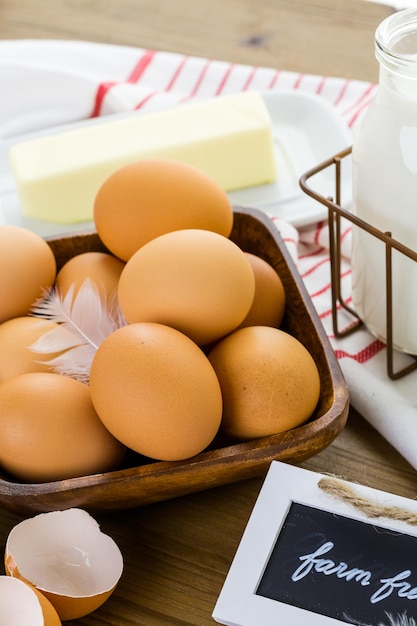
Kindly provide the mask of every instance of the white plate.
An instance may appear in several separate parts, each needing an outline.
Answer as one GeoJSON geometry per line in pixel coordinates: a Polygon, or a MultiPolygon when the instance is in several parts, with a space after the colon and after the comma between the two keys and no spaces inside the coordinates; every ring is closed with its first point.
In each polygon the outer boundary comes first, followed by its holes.
{"type": "MultiPolygon", "coordinates": [[[[293,91],[276,91],[262,94],[272,119],[275,154],[278,175],[276,183],[236,191],[228,194],[234,205],[244,205],[260,209],[273,216],[278,217],[298,227],[305,226],[327,218],[327,208],[302,192],[299,182],[301,175],[351,145],[352,135],[340,114],[328,101],[318,95],[293,91]]],[[[314,190],[326,197],[335,195],[334,174],[331,167],[309,179],[309,183],[314,190]]],[[[346,206],[350,204],[349,192],[351,175],[349,170],[342,171],[342,188],[347,192],[343,199],[346,206]]]]}
{"type": "MultiPolygon", "coordinates": [[[[299,186],[300,176],[313,167],[349,146],[351,142],[351,133],[335,108],[320,96],[296,91],[275,91],[262,94],[272,119],[274,145],[278,176],[276,183],[238,190],[228,194],[232,204],[260,209],[272,216],[278,217],[296,226],[304,226],[326,218],[327,208],[303,193],[299,186]]],[[[64,225],[29,219],[22,215],[18,202],[15,184],[8,161],[8,151],[13,143],[36,137],[103,122],[103,117],[52,128],[0,142],[0,223],[12,223],[22,225],[44,236],[50,236],[91,228],[92,222],[64,225]]],[[[327,170],[314,177],[311,182],[317,192],[326,196],[334,194],[333,174],[327,170]]]]}

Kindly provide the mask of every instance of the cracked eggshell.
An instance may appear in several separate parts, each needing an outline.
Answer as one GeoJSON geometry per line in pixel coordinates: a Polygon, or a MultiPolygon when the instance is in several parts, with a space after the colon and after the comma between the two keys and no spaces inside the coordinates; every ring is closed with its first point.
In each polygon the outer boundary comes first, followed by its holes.
{"type": "Polygon", "coordinates": [[[4,575],[0,577],[0,624],[6,624],[9,626],[61,626],[61,621],[56,611],[48,599],[30,585],[19,579],[4,575]]]}
{"type": "Polygon", "coordinates": [[[6,574],[30,584],[51,603],[62,621],[77,619],[94,611],[108,599],[114,590],[123,572],[123,559],[119,548],[112,538],[101,532],[98,524],[85,510],[74,508],[66,510],[44,513],[22,521],[11,530],[7,539],[5,549],[5,564],[6,574]]]}

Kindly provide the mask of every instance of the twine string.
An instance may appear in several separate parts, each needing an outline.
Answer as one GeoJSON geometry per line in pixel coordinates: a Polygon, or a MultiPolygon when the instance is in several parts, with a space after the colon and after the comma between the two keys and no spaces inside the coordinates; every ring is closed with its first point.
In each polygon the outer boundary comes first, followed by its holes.
{"type": "Polygon", "coordinates": [[[383,517],[392,520],[405,522],[410,525],[417,526],[417,514],[397,506],[387,506],[373,502],[360,495],[349,485],[335,478],[325,477],[319,480],[318,485],[321,489],[330,495],[339,499],[364,513],[368,517],[374,519],[383,517]]]}

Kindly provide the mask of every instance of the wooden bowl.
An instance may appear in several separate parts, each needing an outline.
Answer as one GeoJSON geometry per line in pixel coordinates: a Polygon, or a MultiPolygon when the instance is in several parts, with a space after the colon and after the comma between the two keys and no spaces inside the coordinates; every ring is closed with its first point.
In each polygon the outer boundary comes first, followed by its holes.
{"type": "MultiPolygon", "coordinates": [[[[287,300],[285,316],[281,327],[299,339],[311,353],[318,367],[321,380],[321,394],[315,413],[306,424],[286,432],[242,443],[217,439],[209,449],[187,460],[171,462],[154,461],[129,452],[123,467],[115,471],[39,484],[22,483],[0,474],[0,506],[21,515],[77,507],[99,512],[124,509],[159,501],[265,474],[271,462],[277,460],[297,463],[318,453],[331,443],[344,427],[348,412],[348,390],[336,357],[294,263],[271,220],[260,211],[250,209],[236,208],[234,212],[234,225],[231,237],[242,249],[262,257],[274,267],[283,281],[287,300]]],[[[95,232],[48,239],[56,257],[58,268],[70,258],[82,252],[106,249],[95,232]]]]}

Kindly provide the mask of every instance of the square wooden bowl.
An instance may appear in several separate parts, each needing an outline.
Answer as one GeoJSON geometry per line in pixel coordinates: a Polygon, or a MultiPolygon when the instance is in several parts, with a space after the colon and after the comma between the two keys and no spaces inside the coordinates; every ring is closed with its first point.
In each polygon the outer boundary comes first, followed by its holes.
{"type": "MultiPolygon", "coordinates": [[[[315,413],[306,424],[286,432],[241,443],[217,439],[209,449],[187,460],[171,462],[153,461],[129,452],[123,467],[115,471],[39,484],[22,483],[0,474],[0,506],[22,515],[76,507],[98,512],[124,509],[159,501],[265,474],[271,462],[277,460],[297,463],[318,453],[331,443],[344,427],[347,419],[349,402],[347,386],[332,348],[294,263],[271,220],[260,211],[238,207],[234,211],[234,225],[231,237],[242,249],[262,257],[274,267],[282,279],[286,293],[286,312],[281,328],[289,332],[302,342],[312,355],[318,367],[321,380],[321,394],[315,413]]],[[[58,268],[70,258],[82,252],[105,249],[96,233],[90,232],[48,240],[56,257],[58,268]]]]}

